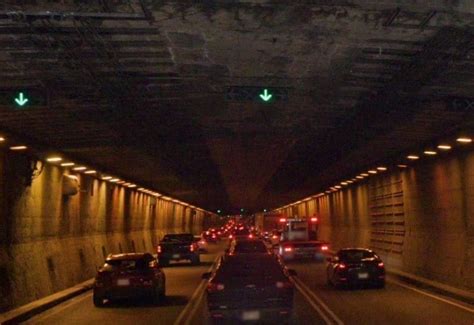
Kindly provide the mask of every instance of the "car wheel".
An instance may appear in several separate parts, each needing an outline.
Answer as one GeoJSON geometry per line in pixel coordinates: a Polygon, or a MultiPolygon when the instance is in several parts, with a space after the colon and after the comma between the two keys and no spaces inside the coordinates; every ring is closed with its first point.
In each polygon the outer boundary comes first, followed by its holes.
{"type": "Polygon", "coordinates": [[[99,308],[104,306],[105,305],[104,301],[104,297],[96,294],[94,292],[93,297],[93,303],[95,307],[99,307],[99,308]]]}
{"type": "Polygon", "coordinates": [[[193,265],[199,265],[200,263],[200,258],[198,254],[197,256],[193,256],[191,259],[192,266],[193,265]]]}

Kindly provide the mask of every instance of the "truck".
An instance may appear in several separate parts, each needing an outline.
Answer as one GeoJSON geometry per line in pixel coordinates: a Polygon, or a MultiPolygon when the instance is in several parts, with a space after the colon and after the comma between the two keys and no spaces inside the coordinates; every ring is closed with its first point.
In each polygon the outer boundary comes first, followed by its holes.
{"type": "Polygon", "coordinates": [[[319,220],[316,216],[309,218],[299,218],[287,219],[284,224],[277,250],[278,255],[285,261],[300,259],[313,259],[319,261],[325,261],[325,254],[328,253],[329,247],[328,243],[323,241],[318,241],[318,230],[319,220]]]}
{"type": "Polygon", "coordinates": [[[170,261],[176,261],[189,260],[192,265],[200,265],[200,254],[198,244],[195,242],[193,234],[184,233],[182,234],[166,234],[160,242],[157,248],[157,255],[159,262],[161,266],[165,266],[169,265],[170,261]]]}

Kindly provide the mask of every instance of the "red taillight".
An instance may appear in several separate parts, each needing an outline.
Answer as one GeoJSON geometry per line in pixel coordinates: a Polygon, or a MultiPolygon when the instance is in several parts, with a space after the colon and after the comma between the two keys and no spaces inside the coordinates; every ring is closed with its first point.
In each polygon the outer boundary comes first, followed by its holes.
{"type": "Polygon", "coordinates": [[[279,237],[277,235],[273,235],[272,238],[273,239],[277,239],[279,237]]]}
{"type": "Polygon", "coordinates": [[[313,223],[318,222],[318,218],[314,217],[312,219],[311,217],[311,222],[315,222],[313,223]]]}
{"type": "Polygon", "coordinates": [[[206,235],[209,235],[211,233],[208,231],[206,231],[206,235]]]}
{"type": "Polygon", "coordinates": [[[218,235],[221,235],[221,232],[219,230],[218,235]]]}
{"type": "Polygon", "coordinates": [[[284,251],[287,252],[292,252],[293,250],[293,248],[291,247],[284,247],[284,251]]]}
{"type": "Polygon", "coordinates": [[[322,247],[321,245],[321,250],[324,251],[328,251],[329,247],[327,245],[323,245],[322,247]]]}
{"type": "Polygon", "coordinates": [[[157,252],[158,254],[162,252],[162,250],[161,245],[158,245],[157,250],[157,252]]]}
{"type": "Polygon", "coordinates": [[[218,283],[209,283],[207,287],[208,291],[211,292],[221,291],[224,290],[225,287],[224,284],[218,283]]]}
{"type": "Polygon", "coordinates": [[[279,222],[281,223],[285,223],[287,221],[286,218],[280,218],[279,222]]]}
{"type": "Polygon", "coordinates": [[[229,235],[229,239],[232,239],[233,237],[233,235],[229,235]]]}
{"type": "Polygon", "coordinates": [[[205,245],[207,243],[203,240],[199,241],[199,244],[205,245]]]}
{"type": "Polygon", "coordinates": [[[214,238],[215,240],[216,236],[215,233],[214,235],[213,233],[212,238],[214,238]]]}
{"type": "Polygon", "coordinates": [[[338,263],[338,268],[341,269],[345,269],[346,267],[346,265],[342,263],[340,263],[339,265],[338,263]]]}
{"type": "Polygon", "coordinates": [[[190,251],[193,252],[195,248],[194,249],[194,244],[191,244],[190,247],[190,251]]]}
{"type": "Polygon", "coordinates": [[[251,234],[248,236],[251,240],[253,237],[253,235],[251,234]]]}
{"type": "Polygon", "coordinates": [[[292,288],[292,286],[293,286],[291,282],[285,281],[280,281],[276,282],[276,287],[280,289],[288,288],[292,288]]]}
{"type": "Polygon", "coordinates": [[[379,262],[378,265],[378,267],[383,268],[384,268],[384,263],[383,262],[379,262]]]}

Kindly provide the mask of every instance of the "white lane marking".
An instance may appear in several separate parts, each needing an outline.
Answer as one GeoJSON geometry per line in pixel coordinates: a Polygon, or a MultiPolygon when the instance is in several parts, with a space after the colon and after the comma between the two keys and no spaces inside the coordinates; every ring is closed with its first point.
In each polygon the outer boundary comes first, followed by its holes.
{"type": "MultiPolygon", "coordinates": [[[[187,304],[173,324],[175,325],[188,324],[192,319],[197,308],[196,306],[201,299],[204,293],[204,289],[206,286],[208,280],[202,280],[201,282],[194,292],[187,304]],[[189,315],[188,313],[189,310],[189,315]]],[[[211,272],[220,255],[218,255],[214,260],[212,264],[206,272],[211,272]]]]}
{"type": "Polygon", "coordinates": [[[401,283],[392,279],[388,280],[388,281],[395,284],[418,293],[432,298],[443,302],[454,306],[474,314],[474,309],[457,303],[440,297],[429,293],[401,283]]]}
{"type": "Polygon", "coordinates": [[[338,325],[342,325],[344,324],[342,320],[323,302],[321,298],[320,298],[307,286],[299,279],[295,277],[295,280],[300,286],[304,288],[311,297],[329,314],[338,325]]]}
{"type": "Polygon", "coordinates": [[[332,325],[332,323],[329,319],[319,307],[319,306],[314,303],[311,298],[299,284],[294,281],[294,279],[293,279],[296,289],[305,297],[307,301],[316,312],[322,317],[326,324],[331,325],[332,325]]]}

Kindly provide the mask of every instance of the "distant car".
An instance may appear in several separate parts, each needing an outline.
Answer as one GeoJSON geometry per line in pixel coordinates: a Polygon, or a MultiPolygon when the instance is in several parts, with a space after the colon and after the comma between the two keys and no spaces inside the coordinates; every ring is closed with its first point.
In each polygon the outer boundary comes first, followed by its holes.
{"type": "Polygon", "coordinates": [[[253,238],[254,236],[248,229],[248,228],[241,226],[243,227],[240,227],[236,230],[234,230],[233,235],[233,239],[237,240],[253,238]]]}
{"type": "Polygon", "coordinates": [[[201,237],[209,243],[216,243],[219,239],[216,233],[209,230],[205,231],[201,234],[201,237]]]}
{"type": "Polygon", "coordinates": [[[191,264],[196,265],[200,264],[200,254],[198,244],[195,243],[194,239],[194,235],[186,233],[182,234],[168,234],[164,236],[162,240],[159,244],[157,248],[157,254],[159,261],[162,266],[167,266],[170,261],[176,261],[189,260],[191,264]]]}
{"type": "Polygon", "coordinates": [[[206,240],[200,236],[194,236],[194,241],[197,245],[200,252],[208,253],[208,244],[206,240]]]}
{"type": "Polygon", "coordinates": [[[217,322],[226,320],[233,324],[243,322],[259,322],[270,319],[279,324],[289,321],[292,313],[294,290],[290,277],[296,275],[295,271],[286,269],[273,255],[265,254],[243,254],[229,255],[222,259],[214,273],[203,273],[203,279],[210,279],[207,288],[207,303],[211,320],[217,322]]]}
{"type": "Polygon", "coordinates": [[[347,249],[342,249],[333,257],[328,259],[329,263],[327,267],[327,279],[329,284],[338,287],[355,285],[360,284],[372,285],[381,288],[385,287],[385,270],[384,263],[376,253],[369,249],[361,248],[345,248],[347,249]]]}
{"type": "Polygon", "coordinates": [[[165,274],[159,266],[157,261],[151,254],[145,253],[130,253],[128,254],[121,254],[109,255],[106,260],[104,265],[99,269],[94,282],[93,291],[93,302],[96,307],[100,307],[104,306],[106,300],[110,301],[116,299],[140,297],[147,297],[152,299],[157,302],[165,297],[166,291],[166,281],[165,274]]]}
{"type": "Polygon", "coordinates": [[[261,240],[237,240],[232,243],[228,252],[230,255],[241,254],[253,254],[257,253],[262,254],[271,254],[264,242],[261,240]]]}

